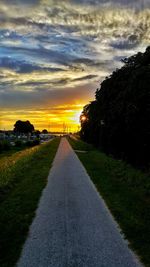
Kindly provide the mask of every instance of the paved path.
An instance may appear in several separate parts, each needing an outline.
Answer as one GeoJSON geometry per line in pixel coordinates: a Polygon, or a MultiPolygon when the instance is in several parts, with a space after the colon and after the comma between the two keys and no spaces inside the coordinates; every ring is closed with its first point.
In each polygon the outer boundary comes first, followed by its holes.
{"type": "Polygon", "coordinates": [[[21,257],[16,267],[137,267],[141,266],[137,261],[135,257],[128,248],[120,234],[117,226],[101,198],[97,192],[85,170],[81,163],[65,138],[62,138],[61,142],[54,161],[53,166],[50,172],[47,186],[43,192],[35,218],[30,228],[29,235],[23,249],[21,257]]]}

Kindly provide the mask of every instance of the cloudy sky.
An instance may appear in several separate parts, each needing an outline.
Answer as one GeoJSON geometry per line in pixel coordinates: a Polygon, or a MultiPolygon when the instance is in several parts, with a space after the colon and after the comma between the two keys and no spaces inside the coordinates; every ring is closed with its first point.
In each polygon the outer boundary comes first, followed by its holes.
{"type": "Polygon", "coordinates": [[[58,0],[0,0],[0,111],[0,129],[12,129],[15,121],[19,119],[24,120],[28,119],[35,125],[36,129],[48,128],[51,130],[61,130],[65,121],[72,130],[77,128],[79,115],[84,105],[94,98],[95,89],[99,87],[100,82],[114,70],[122,65],[120,60],[146,48],[150,43],[150,0],[58,0]]]}

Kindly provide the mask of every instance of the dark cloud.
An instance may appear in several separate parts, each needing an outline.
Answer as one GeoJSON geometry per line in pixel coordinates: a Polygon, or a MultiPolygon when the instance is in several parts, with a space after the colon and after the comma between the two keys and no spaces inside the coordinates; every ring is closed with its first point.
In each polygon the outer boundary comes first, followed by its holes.
{"type": "MultiPolygon", "coordinates": [[[[75,3],[80,5],[82,4],[86,5],[88,4],[94,6],[92,5],[109,4],[107,3],[114,4],[120,4],[125,5],[136,4],[138,3],[140,5],[144,4],[146,5],[150,4],[149,1],[150,0],[142,0],[144,1],[138,0],[71,0],[72,3],[75,3]]],[[[9,5],[7,4],[13,5],[11,4],[22,5],[36,5],[40,3],[40,0],[7,0],[1,0],[1,4],[2,3],[9,5]]],[[[59,13],[61,9],[59,8],[61,7],[55,6],[57,7],[53,8],[53,13],[51,14],[55,14],[55,15],[59,13]]],[[[59,1],[57,1],[55,0],[56,4],[58,2],[59,4],[59,1]]],[[[63,3],[63,0],[62,1],[63,3]]]]}
{"type": "Polygon", "coordinates": [[[45,87],[50,86],[50,90],[52,86],[60,85],[64,86],[63,85],[70,81],[70,79],[67,79],[63,78],[65,79],[60,79],[49,81],[47,79],[43,81],[34,81],[22,82],[16,84],[19,86],[23,86],[27,88],[28,87],[32,87],[34,90],[35,86],[37,90],[38,87],[38,90],[41,90],[41,87],[39,88],[38,86],[43,86],[45,87]]]}
{"type": "Polygon", "coordinates": [[[114,67],[113,61],[112,60],[104,59],[106,60],[98,59],[100,60],[95,59],[85,58],[75,58],[77,59],[73,60],[72,64],[73,66],[77,66],[79,67],[80,65],[81,71],[84,71],[86,67],[93,68],[98,71],[103,70],[105,70],[112,71],[114,67]]]}
{"type": "Polygon", "coordinates": [[[45,89],[48,85],[49,86],[49,90],[51,90],[52,87],[60,86],[64,86],[65,85],[71,81],[71,79],[67,78],[56,78],[58,79],[53,79],[48,81],[46,78],[44,81],[34,81],[22,83],[18,83],[17,85],[22,86],[29,87],[27,86],[34,88],[36,90],[41,90],[41,86],[43,86],[45,89]]]}
{"type": "Polygon", "coordinates": [[[48,90],[43,88],[44,89],[39,88],[37,87],[36,91],[31,91],[31,92],[19,90],[10,91],[2,91],[0,99],[4,100],[0,103],[0,104],[2,108],[15,108],[15,107],[24,109],[25,108],[37,106],[40,108],[47,104],[49,107],[53,107],[59,105],[70,102],[74,99],[78,99],[78,98],[80,94],[80,101],[85,99],[86,95],[86,99],[91,98],[95,90],[95,86],[91,85],[93,84],[89,84],[85,86],[79,86],[75,88],[70,88],[68,87],[55,90],[55,89],[48,90]]]}
{"type": "Polygon", "coordinates": [[[87,5],[87,4],[93,6],[93,5],[97,6],[102,5],[119,5],[117,4],[124,6],[130,6],[134,8],[139,8],[141,9],[145,7],[150,7],[150,3],[149,0],[70,0],[74,3],[78,4],[87,5]]]}
{"type": "Polygon", "coordinates": [[[115,41],[110,44],[111,46],[112,47],[116,49],[124,50],[125,49],[129,49],[129,50],[134,48],[138,46],[140,42],[139,41],[138,39],[133,39],[135,40],[129,39],[125,40],[121,40],[115,41]]]}
{"type": "Polygon", "coordinates": [[[1,0],[0,3],[6,4],[9,5],[19,5],[17,4],[22,5],[36,5],[40,3],[40,0],[1,0]]]}
{"type": "Polygon", "coordinates": [[[9,39],[12,40],[18,40],[22,39],[22,35],[21,35],[14,31],[2,30],[0,30],[0,39],[2,40],[4,37],[6,41],[7,40],[9,39]]]}
{"type": "Polygon", "coordinates": [[[73,81],[79,81],[90,80],[99,76],[95,75],[86,75],[88,76],[84,76],[79,78],[73,79],[73,81]]]}
{"type": "MultiPolygon", "coordinates": [[[[54,63],[56,63],[62,65],[68,65],[74,60],[75,56],[68,53],[67,52],[67,51],[55,50],[47,49],[42,46],[38,45],[40,46],[37,48],[27,47],[29,48],[12,46],[10,47],[0,47],[0,52],[2,52],[7,55],[9,54],[15,55],[20,58],[24,58],[24,56],[25,54],[27,58],[35,60],[37,63],[37,58],[41,64],[45,62],[54,63]]],[[[24,67],[25,69],[26,67],[26,63],[24,67]]],[[[18,62],[19,64],[19,61],[18,62]]],[[[32,69],[32,66],[31,67],[32,69]]]]}
{"type": "Polygon", "coordinates": [[[80,57],[82,58],[76,58],[73,62],[73,63],[77,63],[84,64],[90,66],[92,66],[95,61],[89,58],[84,58],[80,57]]]}
{"type": "Polygon", "coordinates": [[[30,73],[34,71],[39,71],[37,70],[53,72],[64,71],[60,68],[56,68],[44,67],[29,63],[25,61],[21,61],[17,60],[7,57],[2,57],[4,58],[0,58],[0,68],[6,68],[14,70],[17,73],[30,73]]]}

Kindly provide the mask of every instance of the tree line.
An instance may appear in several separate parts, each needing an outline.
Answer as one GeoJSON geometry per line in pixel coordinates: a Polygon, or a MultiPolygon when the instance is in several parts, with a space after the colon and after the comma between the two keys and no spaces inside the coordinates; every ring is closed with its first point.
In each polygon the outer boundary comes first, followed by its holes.
{"type": "Polygon", "coordinates": [[[80,118],[81,124],[81,129],[80,134],[82,139],[87,142],[91,143],[100,148],[106,153],[127,161],[139,167],[148,167],[150,162],[150,47],[148,47],[144,53],[140,52],[128,58],[122,60],[124,64],[122,68],[116,70],[100,84],[100,88],[97,89],[95,95],[95,100],[91,102],[83,108],[83,111],[80,118]]]}
{"type": "Polygon", "coordinates": [[[20,134],[27,134],[35,132],[38,134],[42,133],[44,134],[48,134],[48,133],[47,129],[43,129],[41,133],[39,130],[35,130],[34,125],[29,122],[31,121],[26,120],[28,121],[24,121],[18,120],[14,125],[14,132],[20,134]]]}

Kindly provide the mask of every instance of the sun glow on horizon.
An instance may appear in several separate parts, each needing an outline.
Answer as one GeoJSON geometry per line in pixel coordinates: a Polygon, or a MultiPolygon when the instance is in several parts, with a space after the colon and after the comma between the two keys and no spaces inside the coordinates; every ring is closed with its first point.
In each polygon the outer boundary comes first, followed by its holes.
{"type": "Polygon", "coordinates": [[[71,105],[64,105],[58,106],[52,109],[52,110],[48,109],[30,110],[10,110],[10,112],[6,111],[3,111],[2,114],[0,121],[0,130],[13,130],[14,123],[18,120],[22,120],[24,121],[29,120],[34,126],[36,130],[42,130],[46,128],[48,131],[53,132],[58,131],[62,132],[65,124],[66,128],[71,132],[77,131],[78,130],[80,125],[79,120],[84,104],[73,104],[71,105]]]}

